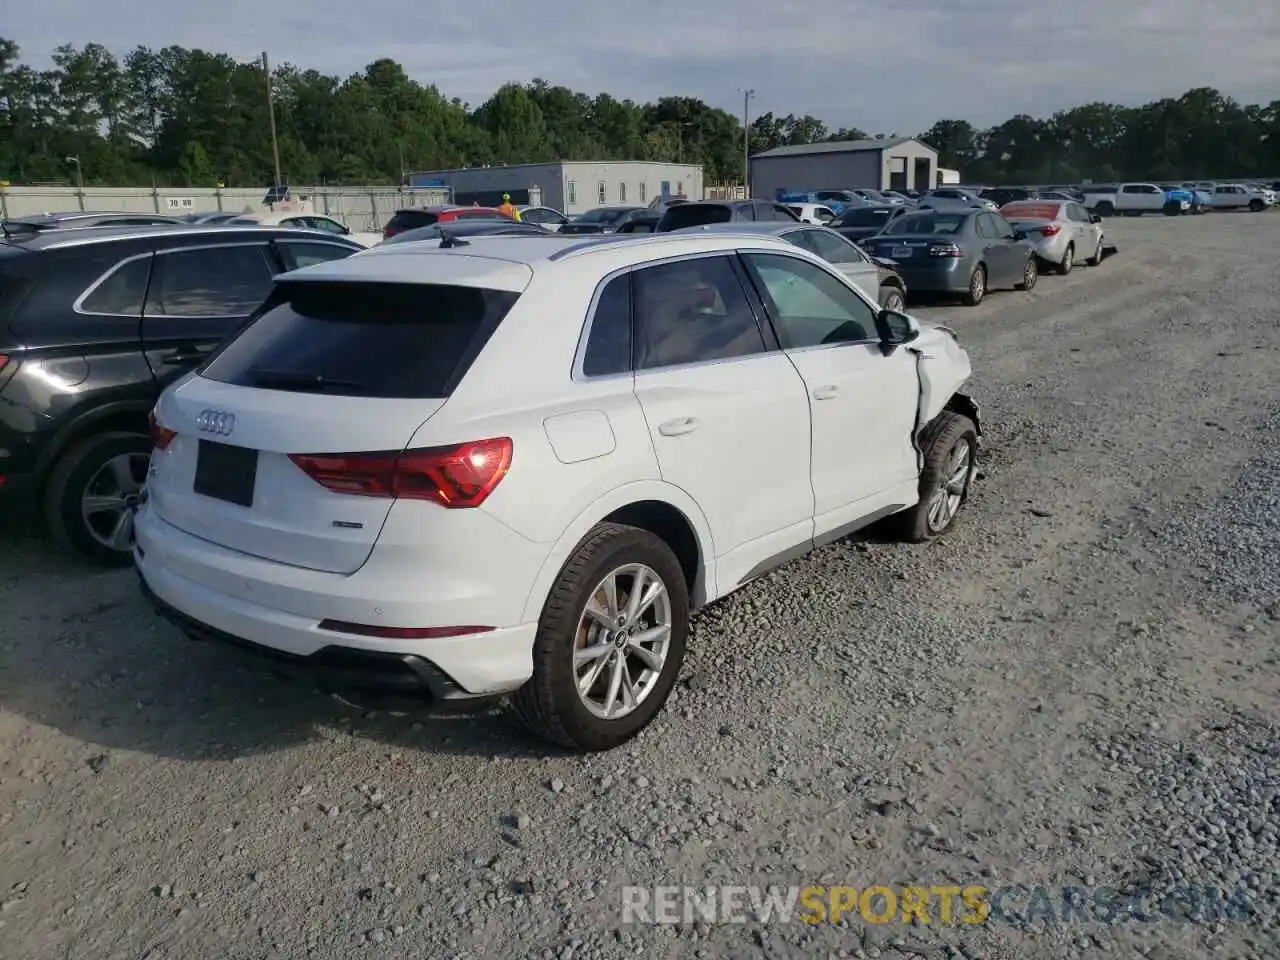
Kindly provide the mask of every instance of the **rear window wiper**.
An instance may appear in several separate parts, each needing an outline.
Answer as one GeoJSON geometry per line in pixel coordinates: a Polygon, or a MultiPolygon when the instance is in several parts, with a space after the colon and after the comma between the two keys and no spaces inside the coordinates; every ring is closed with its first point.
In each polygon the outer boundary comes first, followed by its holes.
{"type": "Polygon", "coordinates": [[[266,369],[251,366],[247,374],[255,386],[267,388],[280,387],[321,392],[331,389],[344,389],[364,392],[368,391],[368,386],[362,382],[297,371],[266,369]]]}

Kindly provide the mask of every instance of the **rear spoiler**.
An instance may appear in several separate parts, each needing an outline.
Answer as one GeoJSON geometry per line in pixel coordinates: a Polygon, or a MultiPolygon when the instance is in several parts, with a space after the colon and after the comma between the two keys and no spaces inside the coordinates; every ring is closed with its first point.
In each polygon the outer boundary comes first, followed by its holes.
{"type": "Polygon", "coordinates": [[[0,220],[0,231],[6,239],[21,236],[29,236],[42,230],[41,226],[29,222],[8,220],[0,220]]]}

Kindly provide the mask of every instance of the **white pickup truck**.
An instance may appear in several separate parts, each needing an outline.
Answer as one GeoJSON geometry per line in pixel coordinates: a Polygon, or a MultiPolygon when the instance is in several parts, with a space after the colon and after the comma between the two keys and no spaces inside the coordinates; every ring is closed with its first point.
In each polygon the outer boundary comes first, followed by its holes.
{"type": "Polygon", "coordinates": [[[1084,205],[1088,211],[1104,217],[1119,214],[1127,216],[1139,216],[1145,213],[1162,213],[1166,202],[1166,191],[1155,183],[1122,183],[1112,185],[1083,187],[1084,205]]]}
{"type": "Polygon", "coordinates": [[[1252,185],[1235,183],[1220,183],[1213,186],[1213,210],[1246,209],[1255,212],[1260,212],[1273,205],[1276,201],[1274,193],[1252,185]]]}

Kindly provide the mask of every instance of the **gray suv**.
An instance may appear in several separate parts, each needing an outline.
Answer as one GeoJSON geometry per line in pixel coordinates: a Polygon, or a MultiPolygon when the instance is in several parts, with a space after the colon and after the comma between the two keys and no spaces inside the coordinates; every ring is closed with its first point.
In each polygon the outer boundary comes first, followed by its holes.
{"type": "Polygon", "coordinates": [[[742,222],[801,222],[799,218],[784,204],[763,200],[711,200],[683,203],[667,207],[654,232],[668,232],[681,229],[719,223],[742,222]]]}

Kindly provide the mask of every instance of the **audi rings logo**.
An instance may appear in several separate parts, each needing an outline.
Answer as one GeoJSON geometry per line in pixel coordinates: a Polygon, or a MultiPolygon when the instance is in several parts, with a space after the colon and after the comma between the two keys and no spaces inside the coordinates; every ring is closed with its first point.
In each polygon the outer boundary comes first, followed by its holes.
{"type": "Polygon", "coordinates": [[[196,419],[196,424],[199,431],[220,436],[229,436],[234,430],[236,419],[234,414],[216,410],[206,409],[200,413],[196,419]]]}

